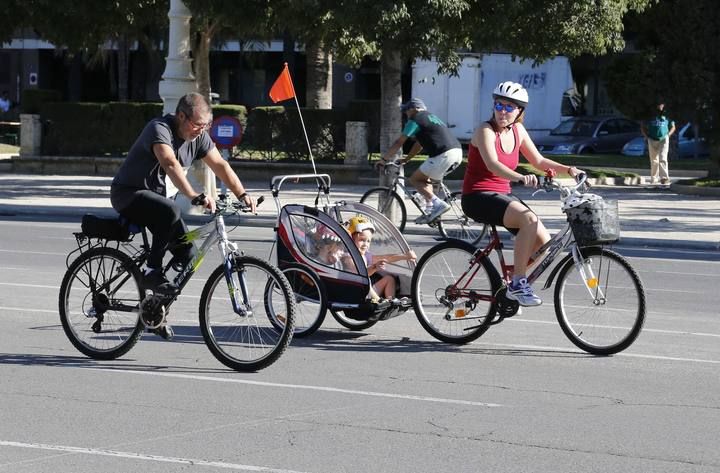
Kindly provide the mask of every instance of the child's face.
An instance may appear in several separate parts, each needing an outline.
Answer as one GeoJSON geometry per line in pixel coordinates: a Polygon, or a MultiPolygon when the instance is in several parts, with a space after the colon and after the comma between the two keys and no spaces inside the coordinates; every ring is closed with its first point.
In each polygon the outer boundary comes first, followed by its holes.
{"type": "Polygon", "coordinates": [[[373,236],[373,232],[370,230],[365,230],[362,232],[356,232],[353,236],[353,240],[355,243],[361,254],[365,254],[369,247],[372,241],[373,236]]]}
{"type": "Polygon", "coordinates": [[[339,258],[340,251],[340,245],[334,242],[330,242],[322,245],[319,250],[319,256],[322,261],[326,263],[333,264],[337,262],[339,258]]]}

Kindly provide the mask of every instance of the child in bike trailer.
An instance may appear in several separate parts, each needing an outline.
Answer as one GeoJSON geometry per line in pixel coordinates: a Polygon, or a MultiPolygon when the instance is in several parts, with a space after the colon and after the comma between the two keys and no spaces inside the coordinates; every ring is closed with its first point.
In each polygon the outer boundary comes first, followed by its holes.
{"type": "Polygon", "coordinates": [[[370,298],[374,300],[380,298],[391,300],[394,302],[404,302],[395,300],[397,285],[397,281],[396,276],[391,273],[385,271],[386,264],[401,261],[416,261],[416,256],[415,252],[411,250],[404,254],[396,254],[374,255],[368,251],[374,235],[375,229],[370,220],[362,216],[355,216],[350,219],[347,228],[367,267],[368,272],[372,285],[370,292],[370,298]]]}
{"type": "Polygon", "coordinates": [[[343,260],[347,255],[343,250],[341,240],[330,228],[318,222],[314,236],[315,242],[315,253],[313,257],[324,264],[337,269],[344,269],[343,260]]]}
{"type": "Polygon", "coordinates": [[[433,187],[430,179],[441,181],[446,173],[451,167],[459,165],[462,160],[462,150],[460,142],[451,132],[443,121],[435,115],[428,112],[424,102],[418,98],[414,98],[401,106],[401,111],[407,115],[408,120],[401,134],[382,157],[380,164],[389,162],[403,146],[406,140],[413,139],[415,143],[405,159],[398,162],[405,163],[422,150],[430,156],[409,178],[410,182],[426,200],[425,214],[416,219],[415,223],[422,224],[431,222],[450,209],[450,205],[437,197],[433,192],[433,187]]]}
{"type": "Polygon", "coordinates": [[[527,90],[520,84],[508,81],[499,84],[493,91],[493,116],[475,131],[469,146],[468,161],[463,183],[462,208],[466,215],[479,222],[503,226],[516,236],[514,244],[514,270],[511,284],[505,295],[523,306],[535,306],[543,303],[527,282],[526,275],[530,256],[550,239],[550,235],[536,214],[520,199],[511,193],[510,182],[518,182],[529,187],[536,187],[538,183],[536,175],[522,175],[515,171],[521,153],[535,168],[543,171],[550,170],[576,177],[581,171],[545,158],[540,154],[522,123],[525,109],[529,101],[527,90]]]}

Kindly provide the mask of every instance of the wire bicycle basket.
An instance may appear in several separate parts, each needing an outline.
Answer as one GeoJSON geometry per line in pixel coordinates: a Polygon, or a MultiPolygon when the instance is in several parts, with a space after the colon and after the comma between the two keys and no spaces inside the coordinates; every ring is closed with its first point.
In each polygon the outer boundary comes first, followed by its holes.
{"type": "Polygon", "coordinates": [[[584,202],[574,207],[565,210],[566,216],[578,246],[594,246],[611,244],[617,242],[620,238],[620,229],[618,213],[618,200],[607,200],[599,198],[594,200],[584,202]]]}

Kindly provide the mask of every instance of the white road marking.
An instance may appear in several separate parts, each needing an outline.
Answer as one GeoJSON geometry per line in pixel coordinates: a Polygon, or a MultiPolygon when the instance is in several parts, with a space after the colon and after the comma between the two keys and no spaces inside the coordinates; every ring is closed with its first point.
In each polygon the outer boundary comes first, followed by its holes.
{"type": "Polygon", "coordinates": [[[36,312],[45,313],[58,314],[58,310],[36,309],[23,308],[15,307],[0,306],[0,310],[5,311],[14,311],[23,312],[38,313],[36,312]]]}
{"type": "MultiPolygon", "coordinates": [[[[267,472],[274,473],[303,473],[295,470],[279,469],[266,467],[196,459],[151,455],[132,452],[126,452],[110,450],[35,443],[26,443],[0,440],[0,446],[57,451],[76,454],[96,455],[157,462],[182,464],[194,466],[202,466],[241,471],[267,472]]],[[[0,462],[0,467],[4,464],[0,462]]]]}
{"type": "Polygon", "coordinates": [[[63,253],[47,252],[27,251],[15,250],[6,250],[0,249],[0,253],[1,252],[16,254],[27,254],[48,255],[63,256],[63,257],[67,256],[67,252],[63,253]]]}
{"type": "Polygon", "coordinates": [[[232,378],[223,378],[175,373],[166,373],[116,369],[106,369],[98,368],[97,371],[103,371],[113,373],[120,373],[137,375],[156,376],[184,379],[189,379],[199,381],[207,381],[251,385],[268,387],[309,390],[366,396],[411,400],[449,404],[467,405],[479,407],[502,407],[502,404],[489,403],[456,399],[431,397],[390,393],[344,389],[324,386],[318,386],[278,383],[255,381],[232,378]]]}

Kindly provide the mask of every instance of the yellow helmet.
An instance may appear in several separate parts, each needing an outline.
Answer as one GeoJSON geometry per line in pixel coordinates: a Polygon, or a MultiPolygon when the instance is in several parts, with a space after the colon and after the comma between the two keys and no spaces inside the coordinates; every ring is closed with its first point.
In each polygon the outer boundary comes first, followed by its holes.
{"type": "Polygon", "coordinates": [[[362,232],[365,230],[371,230],[374,234],[375,230],[373,225],[369,219],[363,216],[355,216],[350,219],[348,223],[348,231],[351,235],[358,232],[362,232]]]}

